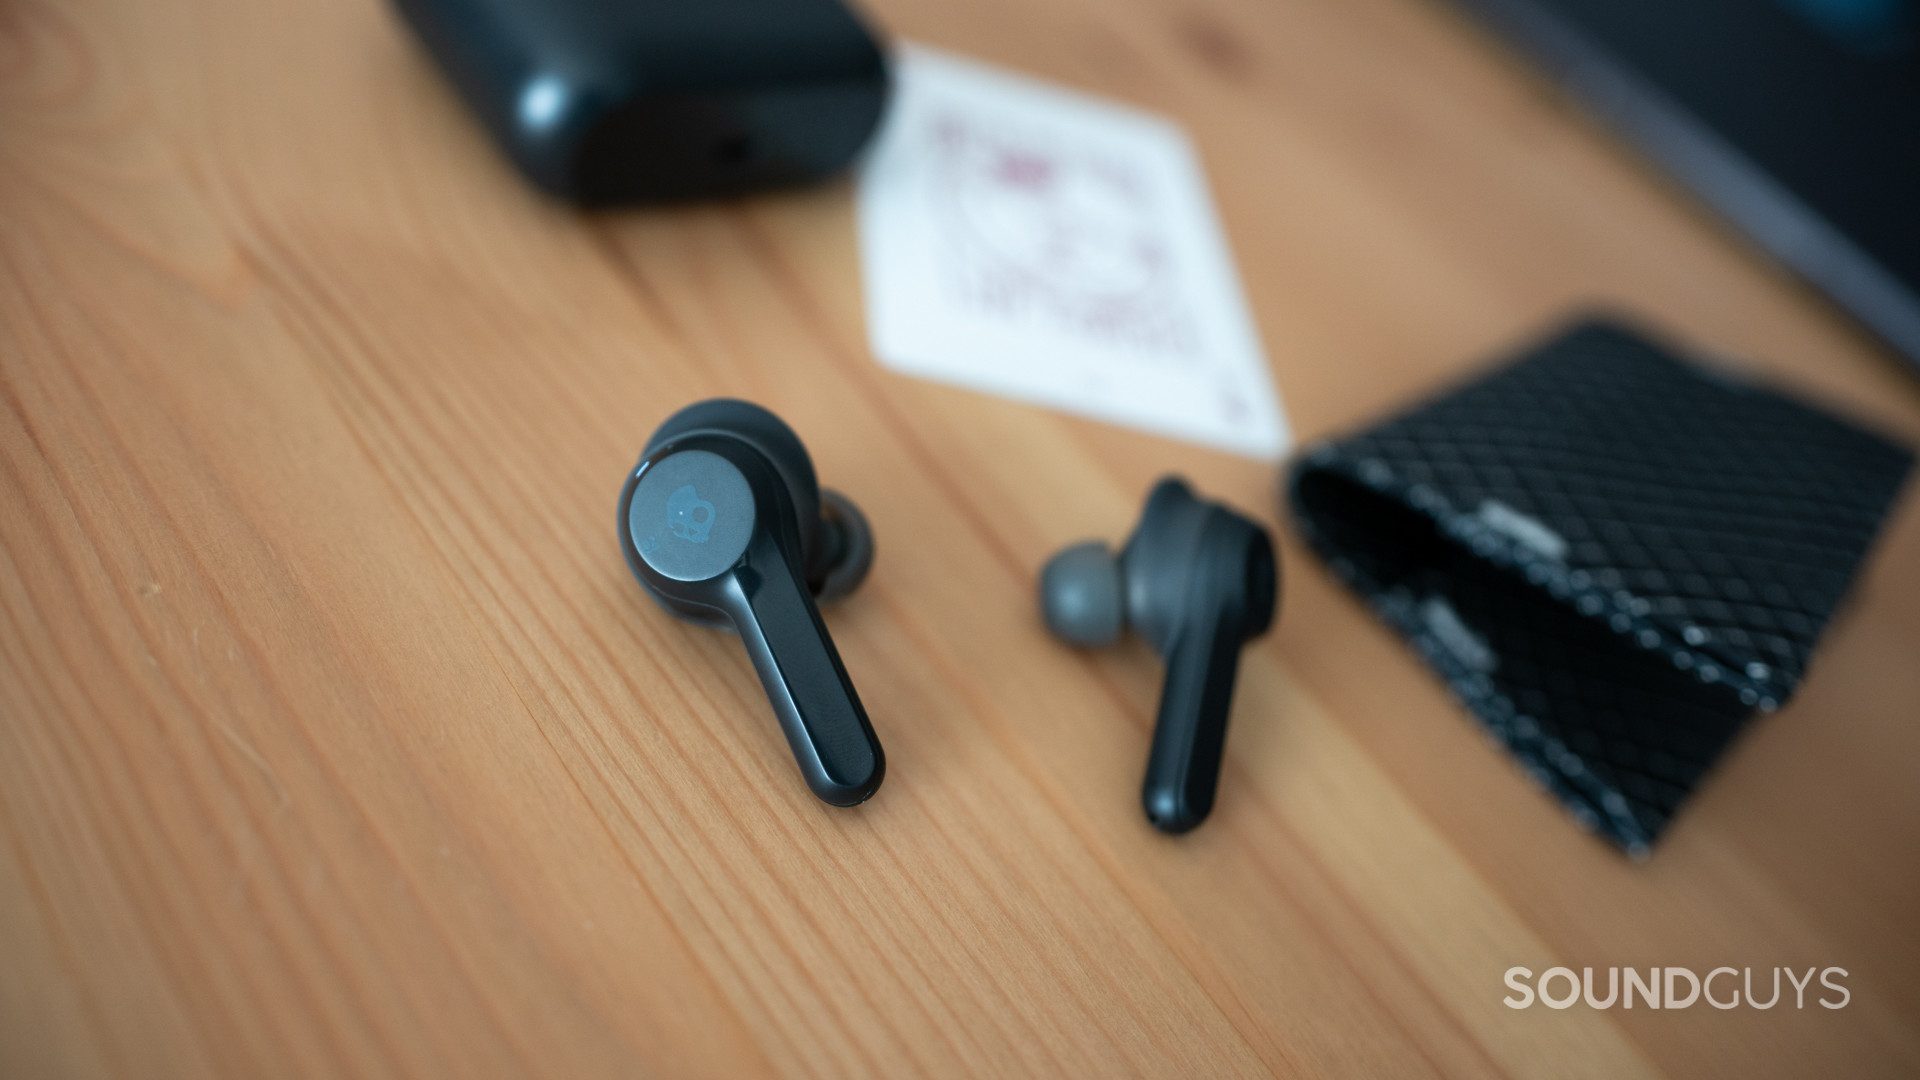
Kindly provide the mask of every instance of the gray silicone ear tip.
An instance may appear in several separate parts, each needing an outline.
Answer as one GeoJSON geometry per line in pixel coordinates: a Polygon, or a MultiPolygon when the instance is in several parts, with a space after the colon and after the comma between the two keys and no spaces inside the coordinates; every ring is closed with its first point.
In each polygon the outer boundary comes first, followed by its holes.
{"type": "Polygon", "coordinates": [[[1101,542],[1091,541],[1068,547],[1053,557],[1043,569],[1040,581],[1040,601],[1046,623],[1053,634],[1076,645],[1093,646],[1109,644],[1119,639],[1125,623],[1120,567],[1114,554],[1101,542]]]}
{"type": "Polygon", "coordinates": [[[875,543],[872,529],[864,515],[853,501],[834,489],[823,489],[821,493],[822,505],[822,531],[833,533],[829,564],[823,572],[816,599],[823,603],[838,599],[853,592],[865,579],[874,560],[875,543]]]}

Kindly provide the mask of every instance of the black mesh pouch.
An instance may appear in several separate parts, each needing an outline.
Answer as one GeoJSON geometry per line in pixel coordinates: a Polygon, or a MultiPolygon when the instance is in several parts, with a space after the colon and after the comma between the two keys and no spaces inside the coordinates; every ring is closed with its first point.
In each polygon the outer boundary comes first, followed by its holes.
{"type": "Polygon", "coordinates": [[[1360,433],[1318,445],[1291,469],[1287,492],[1298,528],[1340,577],[1413,644],[1490,733],[1580,820],[1636,856],[1644,855],[1696,783],[1750,716],[1777,708],[1790,696],[1912,463],[1910,451],[1764,387],[1688,362],[1616,323],[1584,321],[1470,382],[1360,433]]]}

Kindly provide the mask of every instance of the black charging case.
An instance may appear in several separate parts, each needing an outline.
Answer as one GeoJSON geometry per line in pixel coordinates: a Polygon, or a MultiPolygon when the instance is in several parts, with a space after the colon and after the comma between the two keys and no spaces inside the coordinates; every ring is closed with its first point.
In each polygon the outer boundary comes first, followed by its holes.
{"type": "Polygon", "coordinates": [[[395,0],[403,16],[505,152],[536,185],[561,198],[588,206],[735,194],[813,181],[841,170],[858,152],[879,122],[888,92],[885,54],[859,18],[837,0],[395,0]]]}

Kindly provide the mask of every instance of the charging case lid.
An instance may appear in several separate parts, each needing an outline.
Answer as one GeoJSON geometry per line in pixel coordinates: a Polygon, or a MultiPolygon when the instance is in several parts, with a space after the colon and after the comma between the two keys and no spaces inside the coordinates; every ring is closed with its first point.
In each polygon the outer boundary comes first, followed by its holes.
{"type": "Polygon", "coordinates": [[[888,70],[884,53],[860,19],[838,0],[396,0],[400,13],[505,153],[541,189],[578,204],[615,204],[736,194],[814,181],[837,172],[861,149],[879,122],[887,96],[888,70]]]}

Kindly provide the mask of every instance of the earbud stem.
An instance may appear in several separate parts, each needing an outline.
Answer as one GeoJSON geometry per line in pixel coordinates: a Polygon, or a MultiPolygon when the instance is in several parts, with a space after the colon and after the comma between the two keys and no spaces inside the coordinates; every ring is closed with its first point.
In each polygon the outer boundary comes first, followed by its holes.
{"type": "Polygon", "coordinates": [[[1160,830],[1178,835],[1199,825],[1212,810],[1222,760],[1231,700],[1242,643],[1221,618],[1206,618],[1180,633],[1169,652],[1166,677],[1143,786],[1143,804],[1149,820],[1160,830]]]}
{"type": "Polygon", "coordinates": [[[809,787],[823,802],[847,807],[865,801],[877,790],[886,771],[883,752],[846,671],[795,564],[769,535],[754,540],[728,591],[728,610],[771,702],[809,787]]]}

